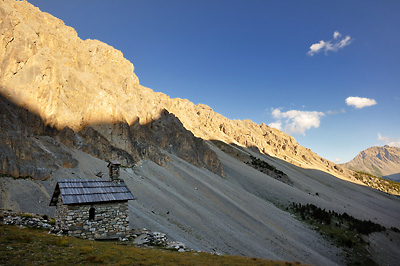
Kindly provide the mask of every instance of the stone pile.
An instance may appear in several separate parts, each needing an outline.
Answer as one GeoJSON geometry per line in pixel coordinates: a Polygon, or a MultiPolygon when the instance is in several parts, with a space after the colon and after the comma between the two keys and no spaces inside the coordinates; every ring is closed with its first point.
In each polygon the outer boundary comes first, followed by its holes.
{"type": "Polygon", "coordinates": [[[132,236],[133,242],[135,244],[141,246],[166,246],[168,241],[166,234],[158,232],[152,232],[144,228],[144,229],[139,230],[135,230],[132,236]]]}
{"type": "Polygon", "coordinates": [[[166,234],[159,232],[152,232],[144,228],[145,229],[138,230],[134,230],[132,236],[131,234],[130,240],[132,240],[135,245],[142,246],[160,246],[176,250],[180,252],[188,251],[189,250],[185,244],[181,242],[173,241],[174,242],[169,242],[167,237],[166,234]]]}
{"type": "Polygon", "coordinates": [[[55,231],[54,223],[45,216],[41,216],[33,214],[29,214],[15,213],[8,211],[0,211],[0,222],[7,225],[13,225],[31,227],[36,228],[47,229],[53,232],[55,231]]]}
{"type": "Polygon", "coordinates": [[[174,249],[178,251],[179,252],[183,252],[191,250],[189,249],[188,249],[186,245],[184,243],[176,241],[172,242],[169,242],[167,246],[167,248],[172,249],[174,249]]]}

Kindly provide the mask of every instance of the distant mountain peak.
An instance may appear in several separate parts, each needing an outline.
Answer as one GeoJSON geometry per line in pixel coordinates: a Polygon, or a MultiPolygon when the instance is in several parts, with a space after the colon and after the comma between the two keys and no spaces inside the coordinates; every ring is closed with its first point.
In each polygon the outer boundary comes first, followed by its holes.
{"type": "Polygon", "coordinates": [[[383,146],[374,146],[362,151],[354,158],[350,161],[342,165],[352,170],[359,171],[371,174],[376,176],[383,177],[387,177],[397,181],[396,174],[400,174],[400,147],[392,147],[388,145],[383,146]]]}

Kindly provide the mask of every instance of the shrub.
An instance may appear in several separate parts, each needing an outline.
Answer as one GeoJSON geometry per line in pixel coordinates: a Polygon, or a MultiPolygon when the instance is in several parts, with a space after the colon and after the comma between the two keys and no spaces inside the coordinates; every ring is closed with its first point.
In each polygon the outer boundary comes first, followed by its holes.
{"type": "Polygon", "coordinates": [[[397,233],[400,233],[400,230],[399,229],[395,227],[391,227],[391,230],[397,233]]]}
{"type": "Polygon", "coordinates": [[[70,246],[70,242],[68,240],[64,239],[58,239],[58,242],[57,240],[56,245],[62,247],[66,247],[70,246]]]}
{"type": "Polygon", "coordinates": [[[21,215],[21,218],[33,218],[33,215],[28,213],[25,213],[21,215]]]}
{"type": "Polygon", "coordinates": [[[95,255],[91,255],[93,256],[87,256],[89,257],[85,258],[85,260],[90,262],[93,263],[103,263],[104,261],[104,259],[100,258],[95,255]]]}
{"type": "Polygon", "coordinates": [[[79,248],[79,252],[80,254],[84,254],[93,252],[93,248],[94,247],[90,246],[86,245],[88,246],[83,246],[79,248]]]}

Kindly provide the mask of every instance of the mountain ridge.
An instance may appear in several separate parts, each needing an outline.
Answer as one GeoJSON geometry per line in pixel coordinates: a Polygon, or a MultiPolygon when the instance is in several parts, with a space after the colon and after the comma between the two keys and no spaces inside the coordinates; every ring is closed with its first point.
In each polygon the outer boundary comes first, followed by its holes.
{"type": "Polygon", "coordinates": [[[393,147],[386,145],[384,146],[374,146],[362,151],[350,161],[342,165],[352,170],[363,172],[380,177],[386,177],[391,176],[392,180],[396,181],[400,180],[400,147],[393,147]]]}
{"type": "MultiPolygon", "coordinates": [[[[3,74],[0,78],[0,91],[8,99],[40,115],[45,124],[61,130],[67,126],[76,132],[89,125],[107,123],[125,123],[131,125],[137,122],[143,125],[159,118],[164,109],[173,114],[182,122],[183,126],[197,137],[207,140],[215,139],[257,149],[262,153],[283,159],[298,166],[316,168],[333,174],[338,177],[357,182],[347,170],[321,157],[298,144],[294,138],[264,124],[257,125],[249,120],[230,120],[215,112],[208,106],[201,104],[195,105],[189,101],[177,98],[173,99],[162,93],[156,92],[139,84],[139,80],[134,72],[134,65],[124,58],[122,53],[108,45],[96,40],[81,40],[74,29],[67,26],[60,20],[27,3],[8,1],[9,5],[3,5],[1,12],[3,17],[0,46],[5,48],[1,56],[3,62],[0,69],[3,74]]],[[[109,132],[100,132],[103,136],[111,140],[109,132]]]]}

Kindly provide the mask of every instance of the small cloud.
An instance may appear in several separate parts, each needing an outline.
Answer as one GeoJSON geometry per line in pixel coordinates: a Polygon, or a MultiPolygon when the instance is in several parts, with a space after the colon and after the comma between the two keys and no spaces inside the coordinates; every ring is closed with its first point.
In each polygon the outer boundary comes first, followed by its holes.
{"type": "Polygon", "coordinates": [[[278,130],[282,130],[282,123],[276,122],[271,123],[269,125],[270,127],[278,129],[278,130]]]}
{"type": "Polygon", "coordinates": [[[336,39],[342,36],[340,32],[336,31],[335,31],[333,35],[334,39],[336,39]]]}
{"type": "Polygon", "coordinates": [[[312,44],[310,47],[310,52],[309,50],[308,55],[312,56],[316,53],[319,53],[319,51],[325,48],[327,44],[327,43],[322,40],[318,43],[312,44]]]}
{"type": "Polygon", "coordinates": [[[341,158],[336,158],[335,160],[335,164],[336,162],[337,164],[343,161],[342,160],[341,158]]]}
{"type": "Polygon", "coordinates": [[[301,134],[305,135],[305,131],[313,127],[318,128],[320,124],[320,120],[325,114],[322,112],[312,111],[308,111],[292,110],[285,112],[283,112],[278,108],[272,110],[271,115],[277,120],[269,125],[275,125],[275,128],[280,127],[280,131],[283,127],[283,131],[289,134],[301,134]]]}
{"type": "Polygon", "coordinates": [[[378,140],[380,141],[384,141],[385,142],[389,141],[389,138],[387,137],[382,136],[378,131],[378,140]]]}
{"type": "Polygon", "coordinates": [[[384,144],[392,147],[400,147],[400,139],[394,140],[388,137],[384,136],[382,136],[378,131],[378,140],[384,142],[384,144]]]}
{"type": "Polygon", "coordinates": [[[307,54],[311,56],[318,53],[322,51],[327,55],[328,51],[338,52],[337,51],[349,45],[350,45],[353,40],[350,36],[345,36],[344,38],[340,39],[342,36],[341,32],[335,31],[333,35],[333,39],[328,41],[326,41],[322,40],[317,43],[315,43],[311,45],[307,54]]]}
{"type": "Polygon", "coordinates": [[[339,110],[341,111],[335,110],[327,111],[326,114],[331,115],[333,115],[341,113],[345,113],[347,112],[343,109],[339,110]]]}
{"type": "Polygon", "coordinates": [[[378,104],[377,103],[374,99],[365,98],[357,97],[349,97],[345,99],[347,105],[351,106],[351,105],[355,107],[356,109],[360,109],[366,107],[374,105],[378,104]]]}
{"type": "Polygon", "coordinates": [[[339,111],[327,111],[326,113],[330,115],[334,115],[339,113],[339,111]]]}
{"type": "Polygon", "coordinates": [[[392,147],[400,147],[400,139],[398,140],[390,141],[385,144],[388,145],[392,147]]]}

